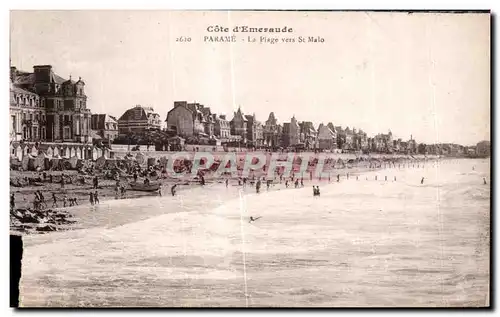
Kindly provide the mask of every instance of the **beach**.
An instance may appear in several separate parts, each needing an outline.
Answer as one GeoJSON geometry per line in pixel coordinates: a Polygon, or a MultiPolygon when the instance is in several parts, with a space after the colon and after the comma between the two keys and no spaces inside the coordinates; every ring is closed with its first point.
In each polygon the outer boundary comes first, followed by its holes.
{"type": "Polygon", "coordinates": [[[312,183],[303,188],[283,190],[283,183],[267,193],[265,185],[259,195],[254,188],[213,184],[182,190],[174,197],[168,195],[125,200],[110,200],[95,206],[79,206],[70,208],[76,220],[73,230],[26,236],[21,284],[21,305],[25,307],[93,306],[124,307],[196,307],[205,306],[256,307],[265,306],[296,307],[322,307],[415,306],[436,307],[487,306],[489,301],[490,186],[483,184],[483,176],[489,181],[489,160],[450,160],[437,164],[427,164],[425,168],[389,169],[366,172],[359,177],[342,178],[341,182],[321,183],[321,197],[312,197],[312,183]],[[249,224],[249,216],[263,217],[249,224]]]}

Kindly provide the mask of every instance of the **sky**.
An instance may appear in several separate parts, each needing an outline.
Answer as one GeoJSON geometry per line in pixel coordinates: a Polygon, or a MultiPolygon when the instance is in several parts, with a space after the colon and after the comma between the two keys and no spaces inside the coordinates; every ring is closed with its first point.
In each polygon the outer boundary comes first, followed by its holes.
{"type": "Polygon", "coordinates": [[[391,131],[396,138],[409,139],[412,135],[418,142],[472,145],[482,140],[490,140],[490,16],[486,14],[456,14],[335,12],[157,11],[11,11],[10,64],[24,71],[33,71],[33,65],[52,65],[56,73],[65,78],[81,78],[86,82],[87,105],[93,113],[107,113],[118,117],[128,109],[138,104],[153,107],[164,121],[175,100],[198,102],[210,107],[213,113],[226,114],[230,120],[239,106],[245,114],[255,114],[258,120],[264,122],[272,110],[280,123],[289,122],[293,115],[300,121],[312,121],[316,125],[331,122],[336,125],[364,130],[370,136],[391,131]],[[207,32],[209,26],[227,27],[230,31],[236,26],[293,28],[292,33],[233,33],[207,32]],[[204,43],[204,36],[234,35],[238,38],[236,43],[204,43]],[[322,38],[322,43],[298,43],[298,36],[322,38]],[[260,36],[279,39],[278,44],[259,43],[260,36]],[[295,43],[281,42],[281,38],[295,38],[295,43]],[[176,42],[180,36],[192,39],[188,42],[176,42]],[[249,44],[247,36],[255,37],[256,42],[249,44]]]}

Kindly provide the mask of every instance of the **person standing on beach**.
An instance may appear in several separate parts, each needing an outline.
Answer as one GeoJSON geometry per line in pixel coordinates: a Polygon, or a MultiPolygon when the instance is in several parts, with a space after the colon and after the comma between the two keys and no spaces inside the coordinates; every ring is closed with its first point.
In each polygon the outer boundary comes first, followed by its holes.
{"type": "Polygon", "coordinates": [[[93,204],[94,206],[94,197],[92,192],[90,192],[89,195],[89,200],[92,206],[93,204]]]}
{"type": "Polygon", "coordinates": [[[10,198],[10,209],[13,210],[15,209],[15,198],[14,193],[11,193],[10,198]]]}
{"type": "Polygon", "coordinates": [[[424,177],[422,177],[421,182],[422,185],[424,182],[424,177]]]}
{"type": "Polygon", "coordinates": [[[488,185],[487,184],[485,177],[483,177],[483,181],[484,185],[488,185]]]}
{"type": "Polygon", "coordinates": [[[64,194],[63,199],[63,207],[66,207],[67,201],[67,194],[64,194]]]}
{"type": "Polygon", "coordinates": [[[64,177],[64,173],[62,173],[61,178],[61,188],[64,188],[64,181],[65,183],[64,177]]]}
{"type": "Polygon", "coordinates": [[[225,182],[226,188],[228,188],[228,179],[226,179],[225,182]]]}
{"type": "Polygon", "coordinates": [[[341,181],[340,180],[340,174],[337,174],[337,182],[341,181]]]}
{"type": "Polygon", "coordinates": [[[286,180],[285,183],[286,188],[288,188],[288,180],[286,180]]]}
{"type": "Polygon", "coordinates": [[[56,193],[52,193],[53,204],[52,205],[53,209],[54,207],[56,208],[58,207],[57,202],[57,198],[55,194],[56,193]]]}
{"type": "Polygon", "coordinates": [[[304,187],[303,178],[301,178],[300,183],[301,183],[301,187],[304,187]]]}
{"type": "Polygon", "coordinates": [[[176,192],[176,190],[177,184],[174,184],[171,188],[171,192],[172,196],[175,196],[176,192]]]}
{"type": "Polygon", "coordinates": [[[100,203],[99,200],[98,193],[97,189],[94,193],[94,200],[95,204],[99,204],[100,203]]]}
{"type": "Polygon", "coordinates": [[[98,187],[98,178],[96,175],[93,180],[93,183],[94,187],[92,188],[97,189],[98,187]]]}

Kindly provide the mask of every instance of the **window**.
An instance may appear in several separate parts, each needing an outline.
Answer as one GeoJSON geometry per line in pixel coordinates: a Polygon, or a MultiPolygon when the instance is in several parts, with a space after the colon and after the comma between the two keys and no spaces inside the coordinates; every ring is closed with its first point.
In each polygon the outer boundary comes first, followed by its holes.
{"type": "Polygon", "coordinates": [[[69,139],[70,137],[70,128],[68,127],[64,127],[63,132],[63,138],[65,139],[69,139]]]}

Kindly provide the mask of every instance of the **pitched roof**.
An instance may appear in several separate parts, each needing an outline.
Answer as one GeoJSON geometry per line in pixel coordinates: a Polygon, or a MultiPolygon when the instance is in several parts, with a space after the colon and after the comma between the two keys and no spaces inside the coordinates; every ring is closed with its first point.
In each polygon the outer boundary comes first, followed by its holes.
{"type": "Polygon", "coordinates": [[[38,96],[36,93],[29,91],[25,89],[23,89],[14,85],[12,85],[11,90],[12,91],[16,93],[27,94],[31,95],[38,96]]]}
{"type": "Polygon", "coordinates": [[[55,83],[60,84],[62,84],[67,81],[67,80],[60,76],[54,73],[52,73],[52,79],[55,83]]]}
{"type": "Polygon", "coordinates": [[[153,108],[151,107],[136,106],[134,107],[129,109],[118,119],[121,120],[147,120],[150,115],[159,116],[159,114],[155,113],[153,108]],[[136,113],[137,109],[141,111],[140,117],[138,118],[136,117],[137,111],[136,113]]]}

